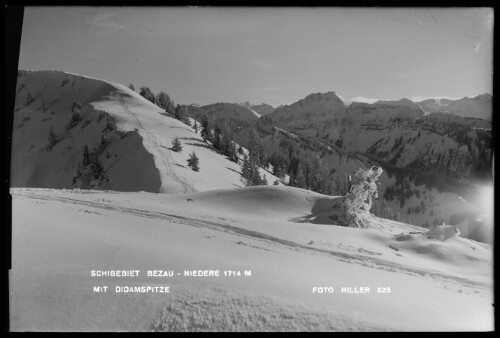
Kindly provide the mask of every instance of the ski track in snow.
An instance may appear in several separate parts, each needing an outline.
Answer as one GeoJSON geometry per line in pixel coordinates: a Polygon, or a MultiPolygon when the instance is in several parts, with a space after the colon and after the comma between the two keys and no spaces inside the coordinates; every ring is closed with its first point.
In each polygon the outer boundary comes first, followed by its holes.
{"type": "Polygon", "coordinates": [[[260,232],[230,225],[221,221],[215,222],[177,215],[121,206],[112,204],[112,201],[101,199],[102,202],[111,202],[108,204],[58,196],[42,195],[42,192],[35,194],[28,190],[17,190],[10,193],[17,198],[28,198],[41,200],[67,203],[118,212],[136,216],[154,219],[162,219],[172,223],[182,224],[192,226],[199,228],[206,228],[215,231],[219,231],[249,238],[256,240],[265,242],[270,245],[311,254],[325,255],[343,262],[358,264],[366,267],[398,273],[403,273],[409,275],[419,276],[449,283],[453,283],[475,288],[488,289],[488,285],[476,282],[463,278],[442,273],[434,270],[428,269],[410,267],[384,260],[380,258],[369,256],[347,253],[333,250],[329,250],[313,247],[270,235],[260,232]]]}

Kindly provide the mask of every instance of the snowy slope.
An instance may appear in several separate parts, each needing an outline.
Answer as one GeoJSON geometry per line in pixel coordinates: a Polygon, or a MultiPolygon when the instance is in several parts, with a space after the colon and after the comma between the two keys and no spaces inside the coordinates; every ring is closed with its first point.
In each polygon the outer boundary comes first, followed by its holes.
{"type": "Polygon", "coordinates": [[[11,168],[10,182],[12,187],[36,187],[67,188],[78,187],[72,182],[77,170],[78,162],[82,160],[83,148],[87,146],[91,154],[97,156],[105,168],[105,175],[109,180],[103,188],[121,191],[158,191],[161,184],[159,175],[153,160],[153,156],[144,149],[140,136],[135,130],[125,134],[116,130],[107,130],[107,117],[87,103],[99,100],[115,88],[103,81],[57,71],[19,71],[13,121],[11,168]],[[46,149],[51,129],[58,141],[50,150],[46,149]],[[68,123],[72,118],[74,112],[78,112],[81,119],[73,128],[68,128],[68,123]],[[102,138],[106,139],[107,147],[98,151],[102,138]],[[81,104],[81,109],[74,110],[74,103],[81,104]],[[142,180],[131,180],[130,177],[142,177],[142,180]],[[33,100],[28,103],[29,95],[33,100]]]}
{"type": "MultiPolygon", "coordinates": [[[[207,148],[201,137],[194,132],[192,128],[179,121],[160,114],[161,108],[146,100],[137,93],[122,85],[115,83],[109,83],[117,89],[104,100],[90,103],[94,108],[106,111],[116,118],[118,128],[126,131],[137,130],[142,137],[144,146],[154,157],[155,164],[160,172],[162,184],[159,192],[172,193],[183,193],[226,188],[240,187],[245,186],[241,179],[239,165],[226,159],[221,155],[207,148]],[[200,161],[200,172],[195,172],[187,167],[186,162],[189,153],[195,151],[200,161]],[[182,152],[178,153],[170,150],[174,137],[179,137],[183,146],[182,152]]],[[[268,173],[268,181],[272,182],[276,179],[268,173]]]]}
{"type": "MultiPolygon", "coordinates": [[[[131,132],[138,137],[128,137],[129,144],[114,142],[116,150],[108,159],[103,153],[100,157],[112,184],[119,179],[120,184],[111,185],[110,190],[139,190],[158,191],[166,193],[183,193],[245,186],[240,174],[240,166],[212,150],[192,128],[177,120],[161,114],[163,110],[130,89],[120,84],[57,71],[44,71],[42,72],[31,72],[19,82],[23,86],[16,97],[15,123],[20,123],[14,131],[13,152],[13,186],[69,188],[76,171],[77,162],[81,159],[82,148],[86,143],[91,147],[99,143],[104,120],[98,123],[98,111],[105,111],[113,117],[118,131],[131,132]],[[80,101],[83,105],[84,119],[90,122],[85,129],[77,127],[69,131],[61,131],[71,116],[71,105],[73,101],[80,101]],[[46,142],[50,125],[63,141],[50,152],[38,152],[33,156],[35,144],[46,142]],[[187,167],[187,159],[194,150],[200,161],[200,171],[196,172],[187,167]],[[183,148],[181,152],[171,151],[172,140],[177,137],[181,140],[183,148]],[[23,105],[28,91],[36,98],[29,106],[23,105]],[[48,113],[40,113],[42,101],[48,108],[48,113]],[[147,185],[133,186],[138,182],[152,182],[147,185]],[[62,167],[54,171],[52,163],[62,167]]],[[[276,179],[272,174],[262,171],[271,185],[276,179]]]]}
{"type": "Polygon", "coordinates": [[[141,193],[123,193],[82,190],[13,189],[13,261],[11,275],[11,329],[15,331],[31,330],[142,331],[195,331],[199,330],[234,331],[244,330],[347,331],[401,330],[406,331],[493,330],[492,287],[492,251],[490,246],[457,237],[446,241],[430,240],[420,233],[425,229],[379,219],[383,231],[338,227],[325,222],[334,198],[290,187],[254,187],[180,195],[141,193]],[[93,293],[94,285],[106,285],[113,291],[115,286],[170,285],[170,294],[93,293]],[[181,274],[187,269],[251,270],[250,277],[185,277],[181,274]],[[90,277],[90,270],[113,270],[117,269],[140,270],[139,277],[90,277]],[[146,269],[174,270],[174,277],[146,277],[146,269]],[[370,287],[371,292],[364,294],[340,293],[340,287],[370,287]],[[335,287],[334,294],[312,293],[313,287],[335,287]],[[378,287],[391,288],[391,293],[377,293],[378,287]]]}

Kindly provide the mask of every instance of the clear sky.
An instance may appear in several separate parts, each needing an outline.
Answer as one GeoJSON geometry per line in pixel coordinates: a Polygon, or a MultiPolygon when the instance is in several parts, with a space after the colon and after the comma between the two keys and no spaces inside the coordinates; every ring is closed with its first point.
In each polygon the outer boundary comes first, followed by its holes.
{"type": "Polygon", "coordinates": [[[156,93],[163,89],[175,102],[183,104],[196,103],[235,102],[268,103],[274,106],[292,103],[312,93],[334,91],[346,99],[357,97],[391,99],[444,96],[455,98],[492,92],[493,9],[448,9],[305,8],[261,8],[77,7],[27,7],[25,11],[19,61],[19,69],[47,70],[62,70],[125,84],[133,83],[136,89],[146,84],[156,93]]]}

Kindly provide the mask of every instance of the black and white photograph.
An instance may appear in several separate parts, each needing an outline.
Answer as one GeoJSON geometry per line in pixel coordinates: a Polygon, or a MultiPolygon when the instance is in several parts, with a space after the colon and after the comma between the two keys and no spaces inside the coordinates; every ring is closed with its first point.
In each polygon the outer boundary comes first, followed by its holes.
{"type": "Polygon", "coordinates": [[[123,332],[406,331],[494,331],[494,244],[493,47],[494,9],[485,7],[328,7],[108,6],[24,6],[12,108],[4,112],[12,117],[8,190],[11,197],[11,265],[8,273],[9,331],[14,332],[123,332]]]}

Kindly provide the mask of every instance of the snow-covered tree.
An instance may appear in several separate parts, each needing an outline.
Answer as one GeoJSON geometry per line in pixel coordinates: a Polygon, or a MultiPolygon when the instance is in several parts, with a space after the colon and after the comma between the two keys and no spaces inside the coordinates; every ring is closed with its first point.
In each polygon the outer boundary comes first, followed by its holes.
{"type": "Polygon", "coordinates": [[[381,168],[375,166],[367,170],[359,169],[352,176],[350,190],[344,199],[343,212],[339,220],[340,225],[353,227],[368,228],[370,225],[372,218],[370,211],[373,197],[378,198],[378,194],[376,181],[377,181],[382,172],[381,168]]]}

